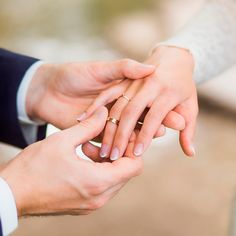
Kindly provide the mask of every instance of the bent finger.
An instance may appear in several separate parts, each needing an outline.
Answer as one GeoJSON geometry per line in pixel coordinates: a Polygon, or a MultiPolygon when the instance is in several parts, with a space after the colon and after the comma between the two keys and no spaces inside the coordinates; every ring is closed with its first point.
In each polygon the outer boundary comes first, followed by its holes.
{"type": "Polygon", "coordinates": [[[183,130],[185,127],[185,119],[180,114],[175,111],[170,111],[166,116],[162,123],[163,123],[163,125],[169,128],[179,131],[183,130]]]}
{"type": "Polygon", "coordinates": [[[93,102],[87,109],[85,113],[86,115],[87,116],[82,116],[83,118],[88,117],[96,111],[99,107],[104,106],[114,101],[120,97],[128,87],[130,85],[131,81],[127,79],[118,84],[114,86],[109,88],[101,93],[93,102]]]}

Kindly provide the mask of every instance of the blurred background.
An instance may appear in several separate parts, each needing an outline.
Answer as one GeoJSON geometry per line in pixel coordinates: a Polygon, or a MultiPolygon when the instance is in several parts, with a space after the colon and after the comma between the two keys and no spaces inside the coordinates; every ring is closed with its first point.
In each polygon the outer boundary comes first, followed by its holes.
{"type": "MultiPolygon", "coordinates": [[[[208,236],[212,235],[217,236],[236,235],[233,231],[234,225],[234,201],[236,181],[236,152],[235,148],[236,132],[235,116],[236,112],[236,79],[236,71],[234,67],[214,80],[199,86],[200,113],[196,137],[197,154],[195,158],[189,159],[184,156],[180,149],[178,142],[178,134],[172,131],[168,131],[165,137],[154,141],[145,156],[145,170],[143,175],[133,180],[105,207],[92,215],[73,217],[54,217],[21,219],[17,230],[13,235],[17,236],[38,235],[72,236],[76,235],[91,236],[95,235],[112,236],[128,236],[132,235],[141,236],[208,236]]],[[[127,57],[142,61],[146,58],[153,46],[176,32],[200,9],[204,1],[200,0],[121,0],[117,1],[105,0],[59,0],[55,1],[41,0],[9,0],[0,2],[0,46],[20,53],[24,53],[48,61],[64,61],[105,60],[127,57]]],[[[1,161],[11,158],[20,150],[4,145],[0,145],[1,161]]]]}

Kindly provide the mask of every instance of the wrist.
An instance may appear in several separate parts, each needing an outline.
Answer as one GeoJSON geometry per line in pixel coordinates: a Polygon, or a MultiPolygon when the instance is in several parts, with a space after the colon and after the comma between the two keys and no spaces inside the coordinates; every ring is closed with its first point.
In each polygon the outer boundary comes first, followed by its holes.
{"type": "Polygon", "coordinates": [[[45,120],[40,110],[42,100],[47,87],[47,84],[49,80],[55,72],[56,66],[53,64],[42,64],[36,71],[31,81],[27,92],[26,99],[26,112],[30,119],[35,120],[41,120],[45,121],[45,120]]]}
{"type": "Polygon", "coordinates": [[[168,65],[170,65],[174,63],[176,65],[187,66],[193,69],[194,67],[194,58],[190,51],[188,49],[172,46],[167,46],[161,45],[154,49],[152,54],[149,58],[148,61],[149,61],[156,64],[154,65],[159,65],[163,63],[164,62],[168,62],[168,65]]]}
{"type": "Polygon", "coordinates": [[[17,178],[15,178],[13,177],[17,174],[16,173],[12,173],[10,169],[8,169],[8,165],[7,165],[2,168],[1,168],[0,172],[0,176],[7,184],[11,190],[12,194],[14,198],[15,204],[17,211],[17,215],[18,217],[22,216],[23,206],[23,198],[20,197],[20,188],[17,188],[22,185],[19,183],[17,183],[17,178]]]}

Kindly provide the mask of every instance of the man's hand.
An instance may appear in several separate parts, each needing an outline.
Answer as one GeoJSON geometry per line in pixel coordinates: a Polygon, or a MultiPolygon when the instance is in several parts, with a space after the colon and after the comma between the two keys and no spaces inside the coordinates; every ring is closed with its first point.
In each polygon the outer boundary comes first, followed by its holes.
{"type": "MultiPolygon", "coordinates": [[[[125,183],[131,178],[140,174],[142,167],[142,158],[129,158],[125,157],[113,163],[103,163],[86,161],[77,156],[75,149],[78,145],[85,143],[95,137],[103,130],[107,116],[107,110],[103,107],[96,112],[90,118],[71,128],[57,133],[40,142],[34,144],[25,149],[0,172],[1,177],[5,179],[11,188],[13,192],[16,202],[19,216],[38,215],[81,214],[86,214],[101,207],[118,192],[125,183]]],[[[86,144],[83,149],[91,154],[91,159],[98,160],[98,155],[86,144]]],[[[129,144],[126,155],[132,157],[133,141],[129,144]]]]}
{"type": "Polygon", "coordinates": [[[78,116],[81,118],[86,118],[86,109],[99,94],[110,87],[119,84],[122,91],[129,86],[129,81],[123,79],[141,79],[153,73],[156,67],[143,64],[127,59],[117,61],[109,62],[77,63],[55,64],[46,64],[41,66],[37,71],[31,83],[27,94],[26,103],[26,109],[29,116],[33,119],[40,119],[52,124],[61,129],[67,128],[75,124],[78,116]]]}

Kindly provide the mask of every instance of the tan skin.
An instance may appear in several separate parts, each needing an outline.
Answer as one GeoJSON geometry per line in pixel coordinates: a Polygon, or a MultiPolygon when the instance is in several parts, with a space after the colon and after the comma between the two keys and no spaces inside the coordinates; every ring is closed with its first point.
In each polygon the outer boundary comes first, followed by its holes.
{"type": "MultiPolygon", "coordinates": [[[[198,111],[198,106],[196,88],[192,77],[193,73],[194,64],[192,55],[187,50],[171,47],[158,47],[155,51],[144,63],[155,65],[156,69],[154,73],[148,76],[144,80],[130,81],[129,87],[124,91],[125,95],[132,100],[128,101],[121,96],[110,110],[109,116],[115,118],[120,121],[118,127],[110,122],[106,126],[103,141],[103,146],[101,152],[101,156],[105,157],[109,157],[114,160],[122,156],[126,148],[129,138],[133,131],[143,112],[148,109],[145,119],[137,138],[135,146],[133,151],[136,156],[142,155],[150,144],[153,137],[163,135],[165,131],[162,124],[168,127],[180,130],[180,143],[185,154],[192,157],[195,153],[193,141],[198,111]]],[[[95,109],[100,105],[105,105],[107,101],[118,98],[111,95],[116,94],[115,90],[119,90],[117,85],[110,88],[96,99],[94,103],[87,109],[87,114],[92,114],[95,109]]]]}
{"type": "MultiPolygon", "coordinates": [[[[32,119],[40,119],[57,127],[63,129],[70,127],[76,123],[76,118],[81,117],[85,119],[86,115],[82,113],[87,110],[90,105],[94,103],[95,99],[110,90],[116,89],[113,95],[118,96],[128,88],[133,80],[140,80],[152,74],[155,70],[155,66],[147,64],[142,64],[129,59],[116,60],[118,61],[104,62],[68,63],[60,64],[46,64],[41,66],[37,71],[30,85],[27,95],[27,112],[32,119]]],[[[172,114],[164,121],[164,125],[180,131],[185,126],[183,118],[177,114],[172,114]]],[[[156,136],[161,136],[165,131],[162,126],[156,133],[156,136]]],[[[106,103],[113,102],[113,98],[109,100],[106,103]]]]}
{"type": "Polygon", "coordinates": [[[107,109],[101,108],[88,119],[75,126],[55,134],[40,142],[35,143],[22,151],[19,155],[0,170],[0,176],[6,180],[12,191],[15,199],[19,217],[23,216],[66,215],[83,215],[88,214],[100,208],[119,192],[120,189],[132,178],[138,175],[142,172],[143,164],[141,158],[135,158],[132,154],[132,149],[134,144],[134,140],[129,142],[125,157],[113,163],[100,163],[98,154],[95,147],[90,147],[87,142],[95,137],[103,130],[107,116],[107,109]],[[76,155],[75,149],[79,144],[87,143],[83,147],[84,152],[95,162],[85,161],[76,155]]]}

